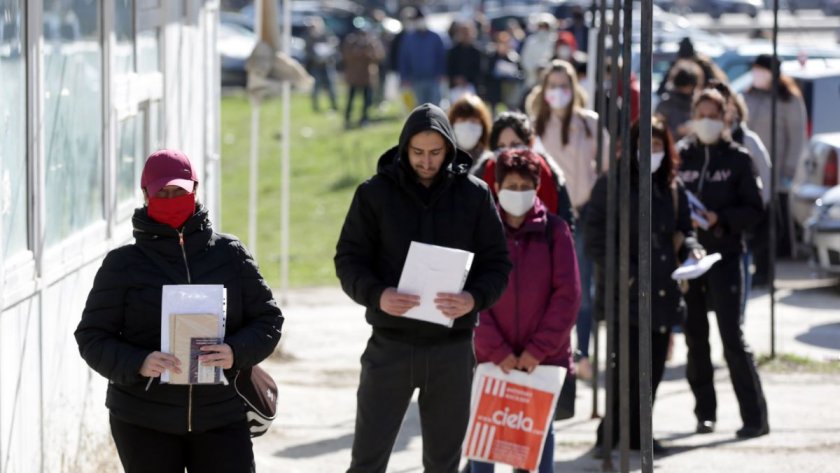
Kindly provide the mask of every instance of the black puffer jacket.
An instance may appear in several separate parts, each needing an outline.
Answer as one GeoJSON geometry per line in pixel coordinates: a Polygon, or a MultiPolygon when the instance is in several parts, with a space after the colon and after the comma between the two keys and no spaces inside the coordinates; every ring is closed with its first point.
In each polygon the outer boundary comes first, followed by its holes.
{"type": "Polygon", "coordinates": [[[110,380],[106,403],[112,415],[126,422],[161,431],[180,434],[190,431],[200,432],[243,420],[245,416],[242,402],[230,385],[200,385],[192,386],[159,384],[157,380],[146,390],[147,379],[138,374],[142,364],[149,353],[160,350],[160,318],[162,285],[188,283],[188,270],[192,284],[224,284],[227,294],[226,342],[234,351],[234,366],[227,374],[255,365],[271,354],[280,338],[283,318],[251,255],[236,238],[213,232],[205,208],[198,204],[196,212],[183,227],[184,257],[177,230],[149,219],[146,208],[137,209],[133,218],[135,243],[115,249],[106,256],[96,276],[75,335],[82,356],[91,368],[110,380]],[[137,247],[142,247],[160,255],[180,278],[171,277],[137,247]]]}
{"type": "Polygon", "coordinates": [[[707,210],[716,212],[719,218],[719,223],[707,230],[698,229],[699,241],[709,253],[719,252],[725,258],[736,257],[744,251],[744,232],[751,230],[761,219],[764,212],[764,208],[759,188],[757,172],[747,151],[736,144],[726,140],[721,140],[716,144],[708,146],[702,144],[692,135],[677,143],[682,162],[679,174],[686,188],[702,201],[707,210]]]}
{"type": "MultiPolygon", "coordinates": [[[[673,326],[682,323],[684,304],[681,292],[676,282],[669,277],[677,267],[677,253],[683,260],[691,250],[702,248],[698,243],[692,227],[687,198],[683,187],[676,182],[677,202],[676,215],[673,189],[663,190],[657,185],[652,185],[651,224],[651,328],[657,332],[663,332],[673,326]],[[685,238],[682,248],[674,248],[674,232],[681,232],[685,238]]],[[[600,177],[593,188],[585,222],[585,233],[587,237],[587,252],[594,259],[596,286],[595,315],[598,320],[605,320],[605,275],[607,235],[607,194],[608,180],[606,175],[600,177]]],[[[639,192],[638,179],[634,176],[631,183],[630,218],[630,320],[632,325],[638,325],[638,249],[639,241],[638,198],[639,192]]],[[[616,272],[619,259],[618,205],[617,204],[616,227],[616,272]]],[[[615,310],[618,310],[618,285],[622,283],[616,280],[615,310]]]]}
{"type": "Polygon", "coordinates": [[[353,300],[367,308],[366,319],[378,333],[391,338],[417,344],[433,344],[470,337],[477,320],[477,312],[492,306],[504,291],[511,266],[503,228],[490,192],[484,183],[468,174],[471,163],[469,156],[455,147],[454,135],[445,114],[437,107],[426,104],[416,109],[408,119],[400,137],[400,144],[388,151],[380,158],[376,175],[358,187],[345,220],[337,246],[335,262],[338,277],[344,290],[353,300]],[[388,315],[379,308],[379,301],[384,289],[398,285],[403,265],[412,241],[472,251],[475,255],[464,289],[475,298],[475,310],[456,320],[452,329],[440,325],[388,315]],[[431,188],[421,186],[405,155],[409,140],[418,132],[435,130],[449,141],[451,151],[431,188]]]}

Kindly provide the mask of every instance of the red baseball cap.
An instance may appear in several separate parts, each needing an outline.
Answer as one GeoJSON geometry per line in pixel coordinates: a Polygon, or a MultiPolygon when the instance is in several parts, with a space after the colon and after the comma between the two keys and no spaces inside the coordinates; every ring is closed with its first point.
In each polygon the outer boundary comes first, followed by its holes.
{"type": "Polygon", "coordinates": [[[198,181],[194,170],[187,156],[181,152],[176,150],[163,149],[155,152],[147,158],[141,177],[141,188],[145,188],[149,196],[153,196],[167,185],[176,185],[190,192],[194,191],[194,186],[198,181]]]}

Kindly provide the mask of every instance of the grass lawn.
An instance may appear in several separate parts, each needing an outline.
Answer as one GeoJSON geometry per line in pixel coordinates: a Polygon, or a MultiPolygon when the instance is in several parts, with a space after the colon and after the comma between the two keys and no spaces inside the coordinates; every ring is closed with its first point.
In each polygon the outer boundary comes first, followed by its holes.
{"type": "MultiPolygon", "coordinates": [[[[337,285],[333,261],[337,238],[356,186],[374,173],[376,161],[383,151],[396,144],[402,123],[402,113],[396,103],[383,113],[371,108],[372,125],[345,131],[342,113],[313,113],[308,95],[293,93],[291,134],[290,285],[294,287],[337,285]]],[[[222,231],[236,235],[248,243],[248,194],[251,108],[245,95],[223,96],[221,104],[222,180],[222,231]]],[[[261,110],[258,229],[257,257],[262,273],[272,287],[280,285],[280,261],[281,107],[279,98],[263,104],[261,110]]],[[[322,109],[326,108],[326,96],[321,96],[322,109]]],[[[339,105],[343,110],[344,96],[339,96],[339,105]]],[[[355,106],[362,106],[358,98],[355,106]]]]}

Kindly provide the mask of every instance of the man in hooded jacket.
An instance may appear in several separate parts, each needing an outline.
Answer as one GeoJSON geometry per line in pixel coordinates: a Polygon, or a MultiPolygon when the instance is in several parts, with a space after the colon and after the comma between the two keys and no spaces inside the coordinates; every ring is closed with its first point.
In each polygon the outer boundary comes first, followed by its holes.
{"type": "Polygon", "coordinates": [[[469,174],[472,158],[457,147],[446,113],[428,102],[414,110],[406,121],[397,146],[385,152],[379,160],[377,174],[358,187],[341,231],[335,258],[336,271],[345,292],[358,303],[366,307],[366,320],[374,328],[361,360],[362,368],[357,396],[357,418],[349,473],[385,472],[397,434],[415,389],[420,389],[419,406],[423,437],[423,462],[425,471],[438,473],[457,472],[468,419],[474,358],[472,340],[478,312],[492,306],[504,291],[511,266],[502,225],[487,185],[469,174]],[[473,263],[461,294],[437,294],[436,307],[454,322],[451,328],[401,316],[419,303],[419,296],[398,293],[396,289],[411,241],[465,250],[474,253],[473,263]]]}

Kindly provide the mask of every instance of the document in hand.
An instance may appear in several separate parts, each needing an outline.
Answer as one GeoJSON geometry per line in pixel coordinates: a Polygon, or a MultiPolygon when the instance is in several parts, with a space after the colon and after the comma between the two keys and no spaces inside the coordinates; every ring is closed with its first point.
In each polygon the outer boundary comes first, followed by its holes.
{"type": "Polygon", "coordinates": [[[710,226],[708,220],[701,213],[707,211],[703,203],[694,194],[689,191],[686,191],[688,199],[689,206],[691,213],[691,219],[695,221],[701,229],[708,230],[710,226]]]}
{"type": "Polygon", "coordinates": [[[467,251],[416,242],[412,242],[404,265],[398,287],[400,293],[410,294],[420,296],[421,300],[420,305],[408,311],[404,316],[410,318],[452,327],[453,321],[436,308],[434,301],[438,293],[459,293],[463,290],[473,259],[474,254],[467,251]]]}
{"type": "Polygon", "coordinates": [[[674,280],[689,280],[698,278],[704,274],[716,263],[722,259],[721,253],[714,253],[706,256],[699,260],[693,258],[689,258],[678,268],[672,273],[671,278],[674,280]]]}
{"type": "Polygon", "coordinates": [[[161,383],[182,384],[216,384],[221,382],[221,368],[203,366],[198,361],[201,346],[222,343],[224,339],[226,316],[226,291],[223,285],[163,285],[161,311],[161,351],[175,355],[181,362],[181,375],[166,370],[161,377],[161,383]]]}

